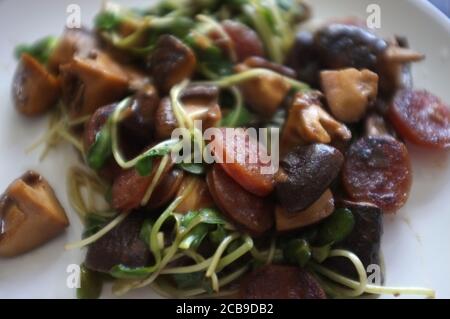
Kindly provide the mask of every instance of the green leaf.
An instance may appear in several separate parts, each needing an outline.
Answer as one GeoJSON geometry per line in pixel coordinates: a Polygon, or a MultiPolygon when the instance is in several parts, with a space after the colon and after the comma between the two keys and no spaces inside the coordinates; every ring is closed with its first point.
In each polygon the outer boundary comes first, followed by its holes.
{"type": "Polygon", "coordinates": [[[288,243],[283,251],[284,258],[290,263],[298,265],[301,267],[303,267],[307,264],[311,257],[311,250],[307,241],[303,239],[294,239],[288,243]]]}
{"type": "Polygon", "coordinates": [[[107,218],[94,214],[90,213],[92,214],[88,214],[85,218],[85,228],[83,232],[82,238],[86,238],[96,233],[104,227],[109,221],[107,218]]]}
{"type": "Polygon", "coordinates": [[[143,224],[140,231],[139,238],[143,241],[149,246],[150,246],[150,238],[151,232],[153,225],[153,221],[149,219],[146,219],[143,224]]]}
{"type": "Polygon", "coordinates": [[[203,240],[212,229],[211,225],[222,225],[226,223],[226,222],[215,209],[202,209],[198,211],[193,211],[189,212],[182,217],[180,221],[180,226],[183,230],[187,228],[195,221],[200,220],[200,224],[196,226],[188,233],[180,244],[180,249],[196,249],[200,245],[203,240]]]}
{"type": "Polygon", "coordinates": [[[322,244],[337,243],[341,241],[347,237],[351,232],[353,228],[355,223],[353,215],[351,211],[347,209],[337,209],[334,213],[323,222],[320,227],[318,237],[318,241],[322,244]]]}
{"type": "Polygon", "coordinates": [[[145,278],[154,271],[153,267],[144,267],[130,268],[126,266],[120,264],[113,267],[110,271],[110,275],[114,277],[114,278],[123,279],[141,279],[145,278]]]}
{"type": "Polygon", "coordinates": [[[201,286],[204,278],[204,273],[202,272],[195,272],[191,273],[173,274],[172,277],[178,289],[186,289],[193,288],[201,286]]]}
{"type": "Polygon", "coordinates": [[[138,161],[138,162],[135,166],[135,168],[140,176],[147,176],[151,173],[153,166],[153,158],[151,157],[145,157],[138,161]]]}
{"type": "Polygon", "coordinates": [[[30,45],[23,44],[17,46],[15,50],[15,54],[16,58],[20,59],[21,55],[25,53],[29,54],[43,64],[46,64],[53,50],[56,46],[58,41],[56,37],[48,36],[30,45]]]}
{"type": "Polygon", "coordinates": [[[187,228],[194,219],[199,218],[200,218],[202,223],[208,224],[219,225],[223,225],[227,222],[225,220],[216,209],[206,208],[206,209],[202,209],[198,211],[193,211],[189,212],[183,216],[180,223],[181,227],[187,228]]]}
{"type": "Polygon", "coordinates": [[[205,165],[201,163],[185,163],[183,162],[176,165],[185,171],[192,174],[197,175],[203,175],[205,172],[205,165]]]}
{"type": "Polygon", "coordinates": [[[157,145],[148,152],[145,156],[141,158],[135,166],[136,169],[141,176],[147,176],[151,173],[153,166],[153,157],[164,156],[170,153],[173,147],[178,141],[170,140],[161,143],[157,145]]]}
{"type": "Polygon", "coordinates": [[[105,11],[98,14],[95,19],[95,27],[100,30],[109,31],[115,30],[116,29],[120,26],[121,22],[121,20],[120,16],[112,12],[106,11],[105,11]]]}
{"type": "Polygon", "coordinates": [[[213,244],[218,245],[224,240],[227,235],[227,233],[223,226],[218,224],[216,230],[213,231],[209,233],[209,239],[213,244]]]}
{"type": "Polygon", "coordinates": [[[90,270],[83,264],[80,269],[80,288],[77,288],[77,299],[98,299],[102,291],[103,283],[101,276],[96,272],[90,270]]]}
{"type": "Polygon", "coordinates": [[[205,224],[204,225],[203,223],[198,225],[191,230],[187,236],[186,235],[178,247],[181,249],[186,249],[184,250],[191,249],[195,250],[199,247],[203,240],[211,229],[211,225],[205,224]]]}
{"type": "Polygon", "coordinates": [[[87,155],[87,162],[90,167],[95,170],[102,168],[105,163],[112,154],[112,140],[110,130],[110,121],[109,119],[102,128],[96,135],[95,141],[90,148],[87,155]]]}

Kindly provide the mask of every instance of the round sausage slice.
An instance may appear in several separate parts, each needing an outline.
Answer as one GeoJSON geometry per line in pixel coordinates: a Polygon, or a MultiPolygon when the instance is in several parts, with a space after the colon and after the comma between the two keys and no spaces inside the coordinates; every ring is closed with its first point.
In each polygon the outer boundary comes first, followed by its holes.
{"type": "Polygon", "coordinates": [[[372,136],[362,138],[353,144],[348,151],[343,170],[343,185],[349,196],[356,201],[366,201],[376,205],[382,209],[385,213],[394,213],[404,205],[409,195],[412,181],[411,165],[407,149],[404,144],[389,136],[372,136]]]}
{"type": "Polygon", "coordinates": [[[255,236],[261,235],[272,227],[274,222],[274,204],[267,198],[262,198],[248,192],[226,174],[224,170],[216,163],[207,176],[207,183],[212,197],[215,203],[228,218],[244,230],[255,236]]]}

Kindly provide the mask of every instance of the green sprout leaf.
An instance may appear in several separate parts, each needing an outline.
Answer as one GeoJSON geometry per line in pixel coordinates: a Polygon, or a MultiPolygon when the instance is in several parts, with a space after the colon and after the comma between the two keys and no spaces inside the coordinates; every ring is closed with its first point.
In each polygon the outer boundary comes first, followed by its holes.
{"type": "Polygon", "coordinates": [[[173,274],[172,277],[178,289],[186,289],[193,288],[201,286],[204,278],[204,273],[202,272],[192,272],[194,273],[189,273],[173,274]]]}
{"type": "Polygon", "coordinates": [[[189,173],[196,175],[203,175],[205,172],[205,165],[201,163],[185,163],[183,162],[178,164],[178,167],[189,173]]]}
{"type": "Polygon", "coordinates": [[[355,224],[354,217],[351,211],[347,209],[338,209],[322,223],[319,230],[318,239],[319,243],[324,244],[337,243],[341,241],[347,237],[351,232],[355,224]]]}
{"type": "Polygon", "coordinates": [[[95,19],[95,27],[100,30],[107,31],[111,31],[115,30],[120,26],[121,22],[121,18],[116,14],[112,12],[106,11],[105,11],[98,14],[95,19]]]}
{"type": "Polygon", "coordinates": [[[112,141],[110,129],[110,121],[109,119],[102,128],[96,135],[95,141],[90,148],[87,155],[87,162],[90,167],[95,170],[101,169],[112,153],[112,141]]]}
{"type": "Polygon", "coordinates": [[[289,263],[299,265],[300,267],[304,267],[307,264],[311,257],[311,250],[309,245],[307,241],[303,239],[294,239],[289,242],[284,249],[283,252],[284,257],[289,263]]]}
{"type": "Polygon", "coordinates": [[[48,36],[30,45],[23,44],[17,46],[15,50],[15,54],[16,58],[20,59],[21,55],[25,53],[30,55],[36,59],[42,64],[46,64],[53,50],[56,46],[58,41],[56,37],[48,36]]]}
{"type": "Polygon", "coordinates": [[[77,299],[98,299],[102,291],[103,282],[101,277],[98,273],[93,271],[86,268],[83,263],[80,270],[80,288],[77,288],[77,299]]]}
{"type": "Polygon", "coordinates": [[[149,151],[146,155],[141,158],[135,166],[136,169],[141,176],[147,176],[151,173],[153,166],[153,158],[156,157],[164,156],[170,153],[177,141],[171,140],[160,143],[149,151]]]}
{"type": "Polygon", "coordinates": [[[110,271],[110,275],[115,278],[122,279],[141,279],[145,278],[155,270],[151,267],[144,267],[130,268],[121,264],[113,267],[110,271]]]}

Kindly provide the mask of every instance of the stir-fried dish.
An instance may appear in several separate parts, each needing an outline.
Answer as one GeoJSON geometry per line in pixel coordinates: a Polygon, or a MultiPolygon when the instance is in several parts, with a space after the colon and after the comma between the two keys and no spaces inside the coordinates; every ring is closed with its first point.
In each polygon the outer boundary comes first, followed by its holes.
{"type": "MultiPolygon", "coordinates": [[[[408,40],[399,36],[384,40],[355,18],[322,22],[319,26],[306,27],[312,10],[299,0],[162,1],[151,8],[133,9],[108,2],[95,19],[95,28],[66,29],[59,38],[49,37],[17,49],[19,63],[13,82],[13,98],[18,111],[29,118],[51,112],[49,130],[31,149],[44,144],[43,156],[62,141],[71,143],[80,155],[80,165],[70,169],[66,181],[72,210],[78,213],[85,228],[80,241],[66,245],[66,249],[86,248],[78,298],[98,298],[104,281],[113,281],[113,290],[118,296],[137,288],[151,288],[165,297],[326,298],[326,297],[358,297],[367,294],[407,294],[434,297],[433,289],[383,286],[385,271],[380,250],[384,214],[395,214],[407,201],[412,182],[412,169],[405,141],[427,149],[445,150],[450,147],[450,108],[427,90],[414,90],[411,77],[411,64],[425,57],[408,47],[408,40]],[[179,154],[188,140],[193,152],[183,154],[181,162],[172,155],[179,154]],[[204,160],[204,150],[210,150],[212,160],[204,160]],[[185,138],[173,136],[181,128],[185,138]],[[214,138],[206,133],[215,128],[214,138]],[[249,132],[265,132],[255,137],[249,132]]],[[[24,252],[56,235],[69,224],[48,183],[34,171],[29,173],[8,189],[1,203],[0,255],[9,257],[24,252]],[[12,238],[33,229],[33,220],[24,229],[13,222],[24,212],[41,221],[35,229],[37,241],[12,238]],[[47,203],[40,220],[28,202],[47,203]]]]}

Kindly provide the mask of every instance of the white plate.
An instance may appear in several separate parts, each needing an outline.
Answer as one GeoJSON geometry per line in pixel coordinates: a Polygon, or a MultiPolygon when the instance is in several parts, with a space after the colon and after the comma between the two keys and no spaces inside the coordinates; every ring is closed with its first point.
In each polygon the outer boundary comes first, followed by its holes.
{"type": "MultiPolygon", "coordinates": [[[[10,100],[10,84],[16,63],[12,55],[14,47],[20,43],[33,41],[45,35],[60,34],[67,18],[66,7],[73,2],[80,4],[83,24],[89,24],[100,7],[101,1],[83,0],[43,0],[39,1],[11,0],[0,0],[0,89],[1,116],[0,121],[0,190],[5,189],[10,182],[28,169],[36,169],[48,179],[68,212],[71,226],[65,234],[40,248],[20,257],[9,260],[0,260],[0,298],[73,298],[76,292],[66,286],[66,269],[69,264],[82,262],[82,251],[65,252],[62,247],[65,243],[79,240],[81,232],[81,226],[76,215],[69,206],[65,190],[65,176],[67,168],[77,162],[75,154],[68,146],[54,152],[41,164],[38,159],[38,151],[28,155],[23,151],[45,131],[46,119],[28,120],[15,113],[10,100]]],[[[450,171],[448,154],[410,148],[414,173],[414,182],[410,198],[406,206],[395,216],[385,218],[385,231],[382,245],[386,264],[387,284],[398,286],[421,286],[434,288],[439,298],[450,298],[450,251],[448,247],[450,240],[450,171]]],[[[448,85],[450,70],[450,23],[448,19],[425,1],[389,0],[376,0],[381,9],[382,27],[380,33],[386,36],[396,34],[407,36],[413,48],[427,54],[427,60],[413,67],[416,87],[427,88],[450,103],[450,92],[448,85]]],[[[367,17],[366,8],[373,0],[314,0],[315,16],[320,18],[354,16],[367,17]]],[[[157,297],[147,289],[131,293],[128,297],[157,297]]],[[[135,7],[152,1],[119,1],[135,7]]],[[[103,295],[111,296],[106,288],[103,295]]]]}

